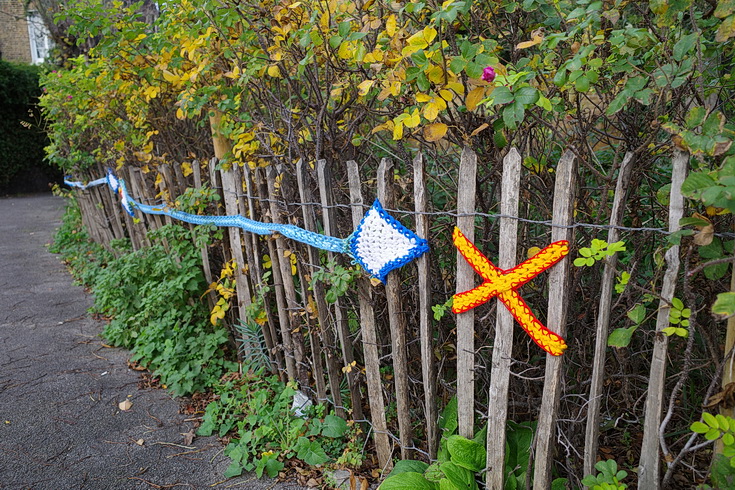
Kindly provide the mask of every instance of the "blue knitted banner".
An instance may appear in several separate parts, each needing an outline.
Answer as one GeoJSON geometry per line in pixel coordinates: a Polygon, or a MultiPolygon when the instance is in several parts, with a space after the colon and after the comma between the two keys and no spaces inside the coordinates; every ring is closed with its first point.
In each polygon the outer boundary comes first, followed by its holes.
{"type": "Polygon", "coordinates": [[[112,171],[108,170],[107,176],[85,184],[69,180],[65,178],[64,182],[71,187],[83,189],[98,185],[107,184],[113,192],[119,195],[124,210],[133,217],[135,208],[145,214],[166,215],[178,220],[199,225],[213,225],[221,227],[238,227],[247,232],[263,235],[278,233],[288,238],[320,249],[347,254],[372,276],[384,283],[388,272],[402,266],[428,251],[428,243],[388,214],[377,199],[363,218],[357,230],[344,240],[312,232],[293,225],[258,222],[239,215],[214,216],[208,215],[195,215],[173,209],[164,204],[158,205],[148,205],[137,202],[128,193],[124,180],[116,177],[112,171]]]}

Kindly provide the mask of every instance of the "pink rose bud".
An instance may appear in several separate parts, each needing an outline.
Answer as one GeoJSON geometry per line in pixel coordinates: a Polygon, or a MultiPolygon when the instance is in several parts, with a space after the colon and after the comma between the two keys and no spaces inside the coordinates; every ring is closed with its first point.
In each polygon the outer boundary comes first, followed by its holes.
{"type": "Polygon", "coordinates": [[[488,82],[493,82],[496,77],[495,69],[491,66],[487,66],[484,70],[481,79],[488,82]]]}

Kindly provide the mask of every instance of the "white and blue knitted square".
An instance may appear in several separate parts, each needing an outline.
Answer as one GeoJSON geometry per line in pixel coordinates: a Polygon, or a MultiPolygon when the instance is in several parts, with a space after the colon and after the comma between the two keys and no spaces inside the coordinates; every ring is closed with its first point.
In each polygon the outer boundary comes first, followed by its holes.
{"type": "Polygon", "coordinates": [[[114,193],[117,193],[119,188],[119,182],[117,178],[113,172],[112,169],[108,169],[107,172],[107,182],[109,186],[114,193]]]}
{"type": "Polygon", "coordinates": [[[119,180],[118,193],[120,196],[123,209],[133,218],[134,215],[132,204],[128,196],[127,190],[125,184],[123,180],[119,180]]]}
{"type": "Polygon", "coordinates": [[[376,198],[373,205],[364,216],[357,229],[350,238],[350,250],[353,257],[369,274],[383,282],[390,271],[400,267],[413,260],[429,250],[427,241],[419,237],[387,213],[376,198]]]}

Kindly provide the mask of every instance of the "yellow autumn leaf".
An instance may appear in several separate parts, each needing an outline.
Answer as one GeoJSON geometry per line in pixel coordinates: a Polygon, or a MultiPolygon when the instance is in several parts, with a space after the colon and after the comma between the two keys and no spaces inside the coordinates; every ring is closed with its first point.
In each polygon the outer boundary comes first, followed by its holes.
{"type": "Polygon", "coordinates": [[[391,14],[386,21],[386,32],[388,36],[393,37],[395,34],[397,26],[397,22],[396,18],[394,14],[391,14]]]}
{"type": "Polygon", "coordinates": [[[358,85],[358,92],[360,96],[366,96],[369,91],[375,82],[375,80],[365,80],[358,85]]]}
{"type": "Polygon", "coordinates": [[[422,93],[417,93],[415,97],[417,103],[421,103],[428,102],[432,100],[432,98],[430,95],[422,93]]]}
{"type": "Polygon", "coordinates": [[[517,50],[524,49],[540,44],[544,39],[543,31],[539,29],[532,33],[531,40],[522,42],[517,44],[515,48],[517,50]]]}
{"type": "Polygon", "coordinates": [[[413,113],[403,121],[404,125],[409,128],[413,128],[417,127],[420,123],[420,114],[418,109],[414,109],[413,113]]]}
{"type": "Polygon", "coordinates": [[[267,70],[268,76],[276,78],[280,77],[280,71],[278,66],[276,65],[270,65],[267,70]]]}
{"type": "Polygon", "coordinates": [[[187,177],[193,173],[192,167],[191,163],[187,162],[183,162],[181,166],[182,172],[185,178],[186,177],[187,177]]]}
{"type": "Polygon", "coordinates": [[[473,137],[480,133],[482,131],[488,128],[489,126],[489,124],[487,123],[483,123],[470,134],[470,137],[473,137]]]}
{"type": "Polygon", "coordinates": [[[447,124],[441,123],[433,123],[424,127],[423,132],[424,137],[427,141],[432,142],[437,141],[441,139],[446,135],[448,128],[447,124]]]}
{"type": "Polygon", "coordinates": [[[180,76],[178,76],[168,70],[163,70],[163,76],[166,81],[170,83],[175,84],[179,82],[180,80],[180,76]]]}
{"type": "Polygon", "coordinates": [[[439,91],[440,96],[446,101],[450,101],[453,99],[453,95],[451,91],[446,89],[443,89],[439,91]]]}
{"type": "Polygon", "coordinates": [[[541,249],[538,247],[530,247],[527,252],[527,258],[530,258],[536,255],[541,249]]]}
{"type": "Polygon", "coordinates": [[[403,129],[404,125],[402,121],[401,121],[394,123],[393,134],[393,140],[399,141],[398,140],[402,139],[403,135],[403,129]]]}
{"type": "Polygon", "coordinates": [[[474,111],[478,104],[484,96],[485,88],[483,87],[477,87],[469,92],[466,98],[465,103],[467,110],[471,112],[474,111]]]}
{"type": "Polygon", "coordinates": [[[441,66],[437,65],[434,65],[426,71],[427,78],[432,82],[436,84],[440,84],[444,82],[444,72],[441,66]]]}

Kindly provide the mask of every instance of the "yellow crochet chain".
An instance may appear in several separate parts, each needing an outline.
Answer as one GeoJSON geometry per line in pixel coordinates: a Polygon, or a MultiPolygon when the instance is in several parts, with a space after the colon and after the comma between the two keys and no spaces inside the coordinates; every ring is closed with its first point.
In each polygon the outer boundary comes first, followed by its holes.
{"type": "Polygon", "coordinates": [[[465,259],[484,280],[482,284],[470,290],[454,295],[452,311],[456,314],[461,313],[480,305],[497,296],[503,303],[526,332],[542,349],[553,355],[562,355],[567,346],[563,338],[540,323],[523,299],[515,290],[558,262],[569,253],[569,246],[567,241],[554,242],[529,259],[507,271],[498,268],[480,252],[474,244],[465,237],[456,226],[453,233],[453,243],[465,259]]]}

